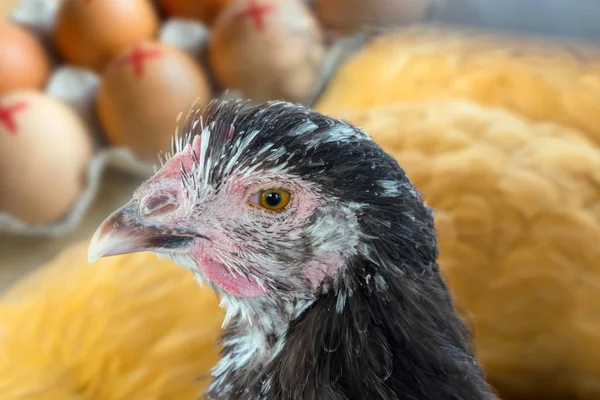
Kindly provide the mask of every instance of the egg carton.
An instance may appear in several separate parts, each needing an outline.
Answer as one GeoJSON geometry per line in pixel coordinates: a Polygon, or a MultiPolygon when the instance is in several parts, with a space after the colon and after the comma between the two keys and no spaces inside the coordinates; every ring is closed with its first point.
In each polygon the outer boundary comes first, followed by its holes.
{"type": "MultiPolygon", "coordinates": [[[[99,194],[100,186],[105,171],[110,168],[145,179],[154,173],[156,166],[138,159],[130,149],[108,146],[95,112],[95,98],[100,79],[100,75],[93,71],[62,63],[55,52],[51,43],[51,37],[57,12],[61,0],[20,0],[10,16],[11,20],[26,27],[36,35],[45,46],[53,64],[53,71],[45,88],[46,93],[69,104],[82,120],[92,134],[95,145],[95,153],[90,162],[85,179],[85,185],[72,207],[63,218],[47,225],[32,225],[6,212],[0,211],[0,233],[25,236],[54,237],[67,234],[78,226],[99,194]]],[[[204,69],[214,85],[214,80],[206,63],[205,49],[210,38],[210,30],[200,22],[174,18],[163,21],[158,37],[159,41],[179,48],[204,64],[204,69]]],[[[345,38],[339,38],[329,45],[314,87],[307,104],[314,105],[337,67],[364,42],[364,37],[359,35],[345,38]]],[[[217,95],[217,97],[243,97],[242,93],[230,90],[217,95]]]]}

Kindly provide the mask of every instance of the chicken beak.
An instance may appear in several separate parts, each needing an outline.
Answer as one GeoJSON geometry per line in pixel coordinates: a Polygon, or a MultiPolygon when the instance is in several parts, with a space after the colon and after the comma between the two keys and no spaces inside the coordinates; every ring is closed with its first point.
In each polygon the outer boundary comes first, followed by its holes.
{"type": "Polygon", "coordinates": [[[88,250],[88,261],[92,263],[103,257],[139,252],[148,250],[148,235],[139,220],[137,207],[134,203],[129,202],[109,215],[100,225],[95,232],[91,240],[88,250]]]}
{"type": "Polygon", "coordinates": [[[88,250],[88,261],[92,263],[103,257],[149,251],[179,251],[194,239],[189,235],[179,235],[174,232],[167,232],[161,228],[144,222],[139,213],[139,208],[137,204],[130,202],[115,211],[104,220],[97,229],[92,238],[88,250]]]}
{"type": "MultiPolygon", "coordinates": [[[[156,225],[160,218],[149,219],[141,214],[139,203],[132,200],[112,213],[100,224],[93,236],[88,249],[88,261],[92,263],[103,257],[148,251],[159,252],[186,252],[195,239],[209,239],[200,233],[183,228],[168,228],[164,226],[156,225]]],[[[154,210],[165,213],[165,207],[154,210]]],[[[166,202],[162,206],[171,206],[173,202],[166,202]]],[[[158,200],[164,200],[164,196],[159,195],[158,200]]]]}

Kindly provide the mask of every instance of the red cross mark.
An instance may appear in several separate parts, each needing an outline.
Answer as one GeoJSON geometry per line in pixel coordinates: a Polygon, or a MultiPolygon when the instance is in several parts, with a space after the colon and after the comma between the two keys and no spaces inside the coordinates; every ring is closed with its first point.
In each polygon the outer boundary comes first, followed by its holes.
{"type": "Polygon", "coordinates": [[[161,55],[161,51],[157,49],[143,49],[140,45],[136,45],[126,56],[121,59],[119,65],[123,65],[131,63],[133,66],[133,72],[136,77],[142,77],[143,73],[144,62],[150,58],[155,58],[161,55]]]}
{"type": "Polygon", "coordinates": [[[258,31],[262,31],[264,28],[264,18],[266,14],[275,10],[276,6],[274,4],[264,5],[266,4],[261,5],[257,3],[257,0],[248,0],[248,8],[237,15],[237,19],[244,19],[248,18],[253,21],[258,31]]]}
{"type": "Polygon", "coordinates": [[[4,126],[10,135],[12,136],[16,135],[18,131],[18,127],[14,118],[14,114],[27,108],[27,104],[24,102],[20,102],[12,105],[4,106],[0,103],[0,125],[4,126]]]}

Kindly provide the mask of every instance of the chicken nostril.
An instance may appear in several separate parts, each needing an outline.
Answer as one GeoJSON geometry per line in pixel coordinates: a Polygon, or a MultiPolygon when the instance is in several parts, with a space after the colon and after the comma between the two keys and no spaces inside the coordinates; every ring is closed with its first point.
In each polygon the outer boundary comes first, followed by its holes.
{"type": "Polygon", "coordinates": [[[145,216],[153,216],[165,214],[174,211],[178,206],[177,202],[174,196],[167,193],[161,193],[163,194],[149,196],[145,201],[143,205],[142,211],[145,216]]]}

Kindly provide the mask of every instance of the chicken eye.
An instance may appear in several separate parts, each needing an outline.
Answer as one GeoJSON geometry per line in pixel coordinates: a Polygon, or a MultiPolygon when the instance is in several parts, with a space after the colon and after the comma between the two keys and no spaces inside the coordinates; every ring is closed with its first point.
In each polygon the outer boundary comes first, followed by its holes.
{"type": "Polygon", "coordinates": [[[272,211],[279,211],[287,206],[290,200],[290,193],[284,190],[280,189],[268,189],[270,190],[265,190],[260,193],[260,205],[265,208],[272,211]]]}

